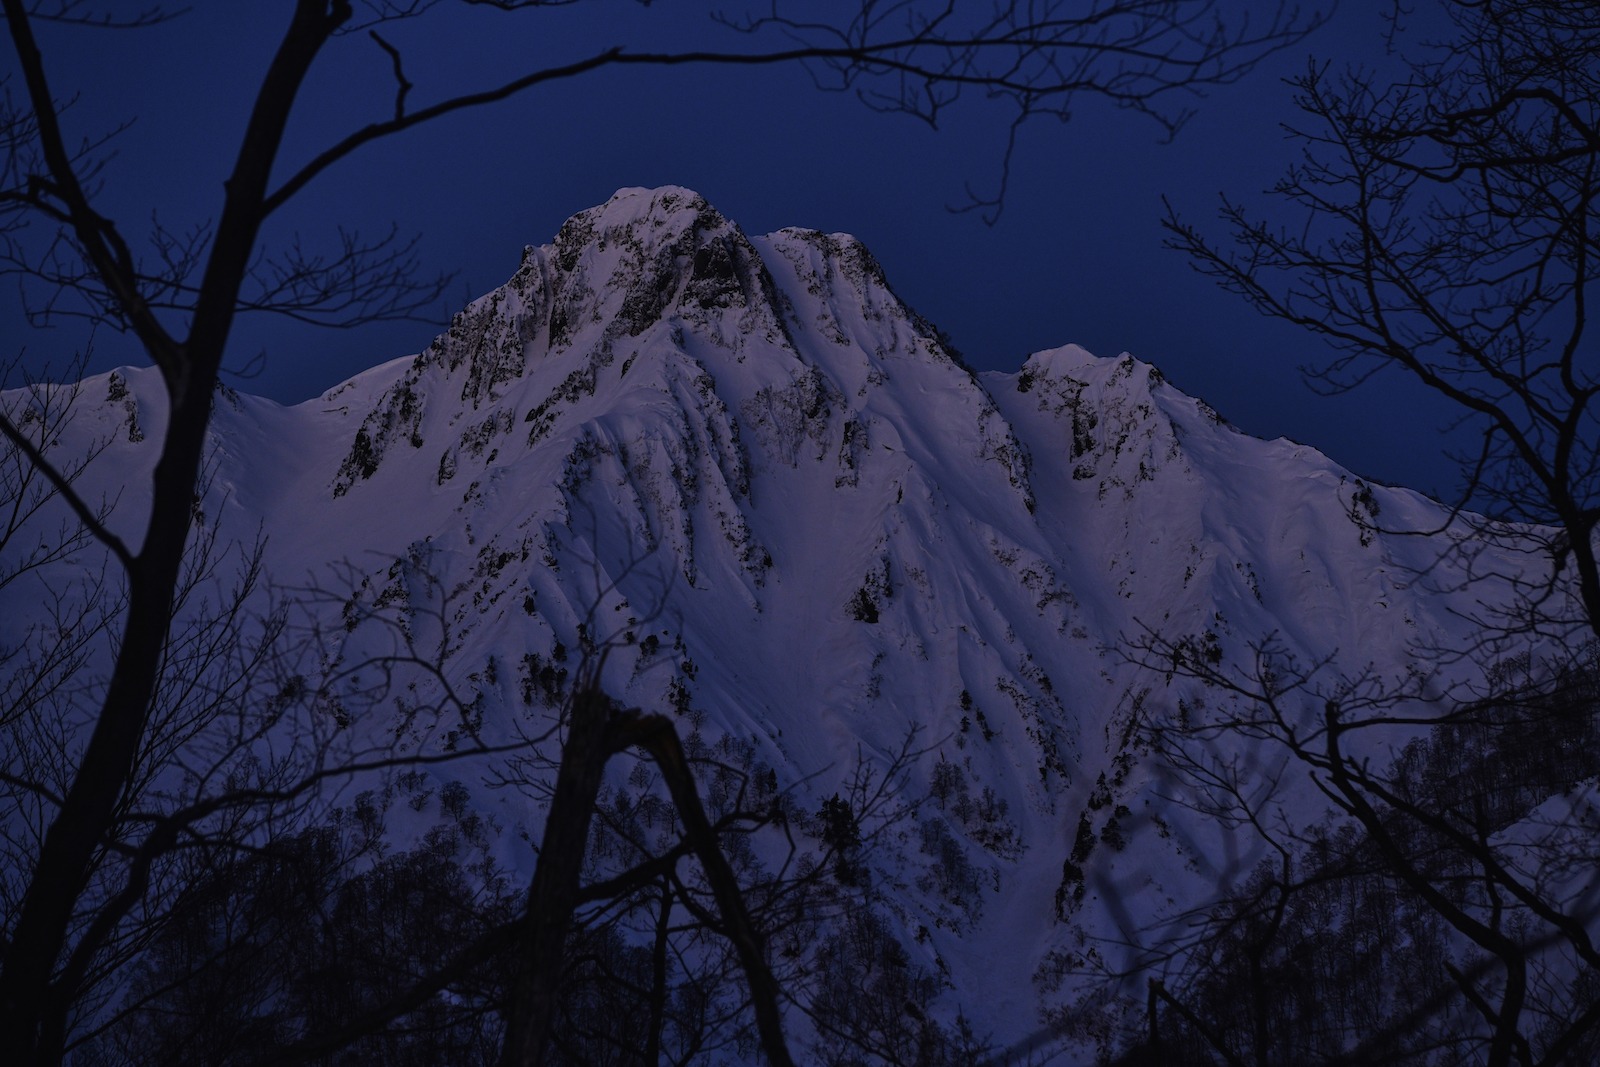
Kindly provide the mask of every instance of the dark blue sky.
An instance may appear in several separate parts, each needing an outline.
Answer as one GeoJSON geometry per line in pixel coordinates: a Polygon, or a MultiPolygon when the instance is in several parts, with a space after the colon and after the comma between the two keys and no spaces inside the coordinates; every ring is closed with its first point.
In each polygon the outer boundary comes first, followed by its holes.
{"type": "MultiPolygon", "coordinates": [[[[976,98],[953,110],[939,131],[902,116],[874,114],[848,95],[818,92],[802,68],[604,70],[376,144],[322,176],[270,224],[267,243],[325,243],[338,226],[417,234],[425,263],[457,274],[449,306],[499,285],[516,268],[522,245],[548,242],[564,219],[624,186],[674,184],[695,188],[751,234],[796,225],[857,234],[874,250],[899,294],[947,331],[976,368],[1015,371],[1030,352],[1074,341],[1106,357],[1130,350],[1252,434],[1312,443],[1361,475],[1441,491],[1453,482],[1435,430],[1448,416],[1397,377],[1382,377],[1352,397],[1319,398],[1303,385],[1297,367],[1323,358],[1318,343],[1292,328],[1263,320],[1162,247],[1162,197],[1195,220],[1213,216],[1220,191],[1271,208],[1262,194],[1297,152],[1278,126],[1295,115],[1283,78],[1303,69],[1311,53],[1337,64],[1386,64],[1377,4],[1346,3],[1318,33],[1195,104],[1200,112],[1170,145],[1151,121],[1086,98],[1071,121],[1025,127],[1003,216],[995,227],[947,210],[968,182],[985,189],[997,180],[1006,113],[976,98]]],[[[45,27],[41,42],[57,94],[79,94],[66,119],[71,136],[91,136],[128,119],[97,204],[131,236],[142,236],[154,211],[170,229],[213,219],[251,97],[291,4],[253,2],[203,5],[169,25],[128,33],[45,27]]],[[[513,15],[467,7],[385,31],[406,53],[413,105],[622,42],[639,47],[740,46],[693,5],[598,2],[513,15]]],[[[245,318],[234,336],[233,365],[266,356],[256,377],[233,384],[287,402],[301,400],[368,366],[424,347],[437,327],[415,322],[330,332],[263,318],[245,318]]],[[[389,59],[364,35],[335,41],[300,100],[285,163],[301,160],[343,133],[392,110],[389,59]]],[[[67,327],[41,334],[25,330],[9,297],[0,324],[27,346],[30,366],[82,347],[82,335],[67,327]]],[[[100,333],[94,370],[142,360],[132,340],[100,333]]],[[[1267,5],[1224,1],[1223,10],[1260,13],[1267,5]]]]}

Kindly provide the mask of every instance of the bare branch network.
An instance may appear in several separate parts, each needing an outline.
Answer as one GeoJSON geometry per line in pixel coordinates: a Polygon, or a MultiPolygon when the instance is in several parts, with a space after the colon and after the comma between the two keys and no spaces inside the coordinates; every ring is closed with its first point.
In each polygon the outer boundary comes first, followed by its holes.
{"type": "Polygon", "coordinates": [[[1443,546],[1430,564],[1406,570],[1409,582],[1475,594],[1464,637],[1412,644],[1393,677],[1327,650],[1308,663],[1270,634],[1226,651],[1217,635],[1146,632],[1124,639],[1122,653],[1167,687],[1200,683],[1130,724],[1163,769],[1169,801],[1237,832],[1216,896],[1159,924],[1130,923],[1122,979],[1151,971],[1142,1048],[1181,1063],[1579,1064],[1600,1055],[1600,961],[1593,935],[1600,908],[1593,868],[1600,588],[1594,533],[1600,514],[1600,373],[1587,308],[1596,288],[1596,177],[1600,172],[1600,20],[1593,5],[1553,0],[1441,0],[1451,26],[1443,39],[1422,47],[1406,42],[1407,7],[1393,5],[1390,29],[1406,70],[1395,82],[1315,62],[1297,80],[1301,158],[1272,189],[1295,221],[1275,225],[1235,199],[1221,204],[1221,238],[1171,212],[1171,245],[1263,314],[1295,324],[1326,343],[1331,356],[1306,372],[1313,386],[1332,392],[1375,388],[1384,370],[1407,376],[1445,401],[1479,444],[1460,458],[1462,484],[1436,525],[1415,530],[1380,517],[1370,487],[1347,497],[1350,516],[1372,535],[1426,537],[1443,546]],[[1304,797],[1321,797],[1327,813],[1307,816],[1304,797]]]}
{"type": "Polygon", "coordinates": [[[1305,218],[1303,227],[1277,227],[1255,219],[1245,206],[1227,200],[1220,211],[1231,241],[1218,243],[1201,226],[1170,216],[1171,244],[1264,314],[1296,324],[1329,343],[1333,357],[1307,372],[1312,385],[1335,393],[1362,387],[1386,369],[1402,372],[1446,401],[1479,440],[1476,450],[1458,457],[1462,474],[1451,519],[1475,524],[1478,539],[1506,545],[1523,541],[1543,564],[1519,579],[1526,594],[1502,627],[1594,632],[1600,613],[1600,571],[1592,544],[1600,509],[1600,429],[1595,406],[1600,387],[1587,313],[1596,284],[1596,162],[1600,160],[1600,71],[1594,60],[1600,25],[1586,5],[1500,2],[1447,4],[1459,27],[1457,41],[1422,56],[1402,84],[1378,86],[1369,75],[1314,65],[1295,83],[1306,119],[1303,160],[1280,180],[1273,192],[1305,218]],[[1522,529],[1510,538],[1503,523],[1549,527],[1548,537],[1522,529]]]}

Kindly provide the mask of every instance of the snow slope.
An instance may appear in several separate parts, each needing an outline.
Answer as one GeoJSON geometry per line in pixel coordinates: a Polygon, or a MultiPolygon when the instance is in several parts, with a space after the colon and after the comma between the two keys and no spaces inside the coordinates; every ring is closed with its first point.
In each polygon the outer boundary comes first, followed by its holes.
{"type": "MultiPolygon", "coordinates": [[[[348,613],[398,598],[427,604],[448,631],[455,682],[477,694],[486,736],[507,736],[551,711],[524,697],[515,664],[550,663],[589,640],[614,643],[603,668],[607,688],[630,705],[703,713],[706,731],[745,738],[814,804],[836,790],[859,756],[886,763],[913,729],[929,752],[912,769],[906,790],[919,810],[881,862],[904,887],[899,919],[909,952],[948,978],[943,1000],[1003,1043],[1025,1038],[1071,991],[1034,978],[1041,964],[1189,900],[1213,871],[1200,861],[1206,830],[1160,835],[1148,817],[1155,794],[1128,731],[1132,716],[1171,710],[1186,686],[1134,668],[1115,648],[1147,627],[1238,655],[1270,633],[1307,659],[1327,654],[1397,672],[1411,643],[1451,640],[1463,625],[1449,599],[1415,586],[1410,571],[1436,558],[1439,544],[1384,536],[1361,522],[1377,512],[1392,526],[1425,525],[1437,506],[1410,491],[1363,484],[1309,447],[1243,436],[1131,355],[1104,360],[1072,346],[1034,354],[1018,374],[972,374],[932,325],[897,299],[870,253],[851,237],[794,229],[751,238],[692,191],[627,189],[567,222],[550,245],[528,248],[509,282],[468,305],[424,353],[376,368],[294,408],[232,393],[219,397],[213,429],[214,475],[202,506],[206,521],[243,542],[264,531],[268,571],[282,584],[346,585],[348,613]],[[1125,849],[1098,848],[1081,903],[1060,908],[1064,863],[1085,821],[1100,835],[1118,803],[1132,809],[1125,849]],[[978,877],[956,895],[918,888],[919,872],[941,861],[921,850],[915,820],[943,822],[978,877]],[[1000,834],[924,801],[940,761],[958,764],[967,787],[1004,803],[1000,834]]],[[[107,378],[89,380],[76,434],[119,433],[89,477],[92,492],[136,485],[151,462],[161,415],[154,371],[121,370],[121,400],[107,378]],[[136,412],[143,439],[123,433],[125,413],[136,412]]],[[[538,828],[539,813],[499,796],[506,855],[525,867],[530,855],[510,830],[538,828]]],[[[139,499],[130,489],[115,512],[120,529],[138,529],[139,499]]]]}

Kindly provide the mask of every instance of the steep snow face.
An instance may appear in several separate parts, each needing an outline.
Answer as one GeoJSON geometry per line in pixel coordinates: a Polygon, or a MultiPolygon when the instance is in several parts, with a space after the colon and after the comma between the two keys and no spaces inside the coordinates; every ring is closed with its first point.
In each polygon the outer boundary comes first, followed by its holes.
{"type": "Polygon", "coordinates": [[[1020,552],[1012,543],[1036,537],[1026,452],[989,396],[925,323],[894,297],[872,257],[853,239],[792,230],[753,242],[694,193],[629,190],[568,222],[552,247],[528,250],[514,279],[466,309],[439,339],[373,400],[313,506],[326,519],[274,537],[274,559],[333,559],[371,549],[399,557],[425,542],[431,566],[481,573],[463,630],[490,633],[503,654],[576,646],[575,626],[611,594],[628,606],[603,605],[595,637],[651,631],[701,669],[693,679],[664,660],[654,671],[637,664],[618,685],[628,699],[660,703],[669,683],[711,691],[796,766],[826,767],[852,754],[858,740],[890,747],[913,723],[941,733],[957,728],[963,690],[1019,676],[977,713],[1026,737],[1033,805],[1048,809],[1066,780],[1076,731],[1044,669],[1031,662],[1008,617],[1050,595],[1044,570],[1025,568],[1037,592],[1012,579],[997,591],[981,574],[1020,552]],[[833,725],[790,735],[786,720],[798,713],[833,725]],[[521,645],[511,650],[505,624],[517,614],[521,645]],[[860,722],[859,708],[878,702],[885,711],[860,722]],[[619,616],[657,622],[611,625],[619,616]]]}
{"type": "MultiPolygon", "coordinates": [[[[292,409],[232,394],[219,400],[213,430],[215,476],[200,510],[230,538],[266,530],[268,567],[280,581],[341,588],[328,628],[359,654],[361,612],[398,602],[429,623],[486,736],[509,737],[552,715],[549,683],[584,650],[606,645],[603,680],[622,701],[690,716],[707,730],[746,739],[816,807],[860,757],[884,763],[913,731],[925,754],[904,786],[916,810],[877,861],[901,891],[896,918],[912,955],[949,979],[946,999],[1004,1042],[1028,1033],[1068,992],[1049,968],[1096,936],[1115,936],[1132,909],[1171,914],[1196,892],[1203,832],[1171,833],[1130,736],[1133,718],[1176,706],[1185,685],[1134,668],[1115,649],[1148,628],[1235,656],[1270,633],[1308,660],[1333,652],[1393,672],[1412,643],[1449,640],[1461,621],[1409,577],[1439,547],[1376,532],[1376,515],[1398,527],[1428,525],[1436,506],[1404,490],[1364,485],[1307,446],[1246,438],[1131,355],[1102,360],[1072,346],[1034,355],[1018,374],[972,375],[932,325],[897,299],[870,253],[851,237],[794,229],[752,239],[692,191],[629,189],[566,222],[552,244],[528,249],[508,283],[468,305],[421,355],[382,366],[292,409]],[[1086,832],[1106,845],[1071,885],[1062,870],[1086,832]],[[984,805],[926,804],[937,768],[941,777],[984,805]]],[[[159,423],[154,379],[131,371],[84,386],[101,423],[134,402],[146,428],[159,423]]],[[[157,435],[118,437],[93,474],[107,488],[141,478],[157,435]]],[[[503,796],[508,856],[528,864],[510,829],[537,831],[542,816],[503,796]]]]}

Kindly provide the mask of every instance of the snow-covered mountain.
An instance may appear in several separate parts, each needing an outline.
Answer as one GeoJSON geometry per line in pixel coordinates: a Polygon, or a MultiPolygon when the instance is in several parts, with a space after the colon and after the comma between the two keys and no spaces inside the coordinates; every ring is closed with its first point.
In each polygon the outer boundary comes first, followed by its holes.
{"type": "MultiPolygon", "coordinates": [[[[545,709],[541,684],[588,647],[607,646],[603,682],[624,703],[692,716],[707,735],[746,739],[812,809],[862,760],[884,766],[914,730],[919,750],[902,790],[914,808],[877,860],[896,892],[895,925],[908,953],[942,979],[941,1011],[963,1013],[1001,1045],[1023,1039],[1073,993],[1050,968],[1192,898],[1211,871],[1202,828],[1177,833],[1132,738],[1133,718],[1172,709],[1189,689],[1126,662],[1118,642],[1153,630],[1233,657],[1269,634],[1308,660],[1329,654],[1397,672],[1410,646],[1454,641],[1465,627],[1438,567],[1424,589],[1413,575],[1438,557],[1438,544],[1375,530],[1433,526],[1438,507],[1412,492],[1363,483],[1308,446],[1248,438],[1130,354],[1101,359],[1072,346],[1034,354],[1017,374],[973,374],[929,321],[898,300],[869,251],[849,236],[797,229],[749,237],[693,191],[628,189],[568,221],[550,245],[528,248],[508,283],[468,305],[421,355],[389,362],[292,408],[233,392],[218,399],[203,526],[245,543],[264,532],[266,570],[279,584],[343,590],[328,606],[329,632],[359,642],[358,617],[378,605],[408,605],[445,633],[452,683],[470,695],[484,737],[508,737],[545,709]],[[984,815],[957,814],[950,789],[984,799],[984,815]],[[1085,824],[1099,846],[1079,865],[1085,824]],[[966,864],[952,882],[925,875],[966,864]]],[[[117,436],[83,478],[90,496],[140,484],[163,419],[154,371],[129,369],[89,382],[70,437],[117,436]]],[[[510,865],[529,863],[516,828],[537,832],[541,816],[518,794],[489,794],[510,865]]],[[[132,536],[142,519],[138,492],[122,492],[111,521],[132,536]]]]}

